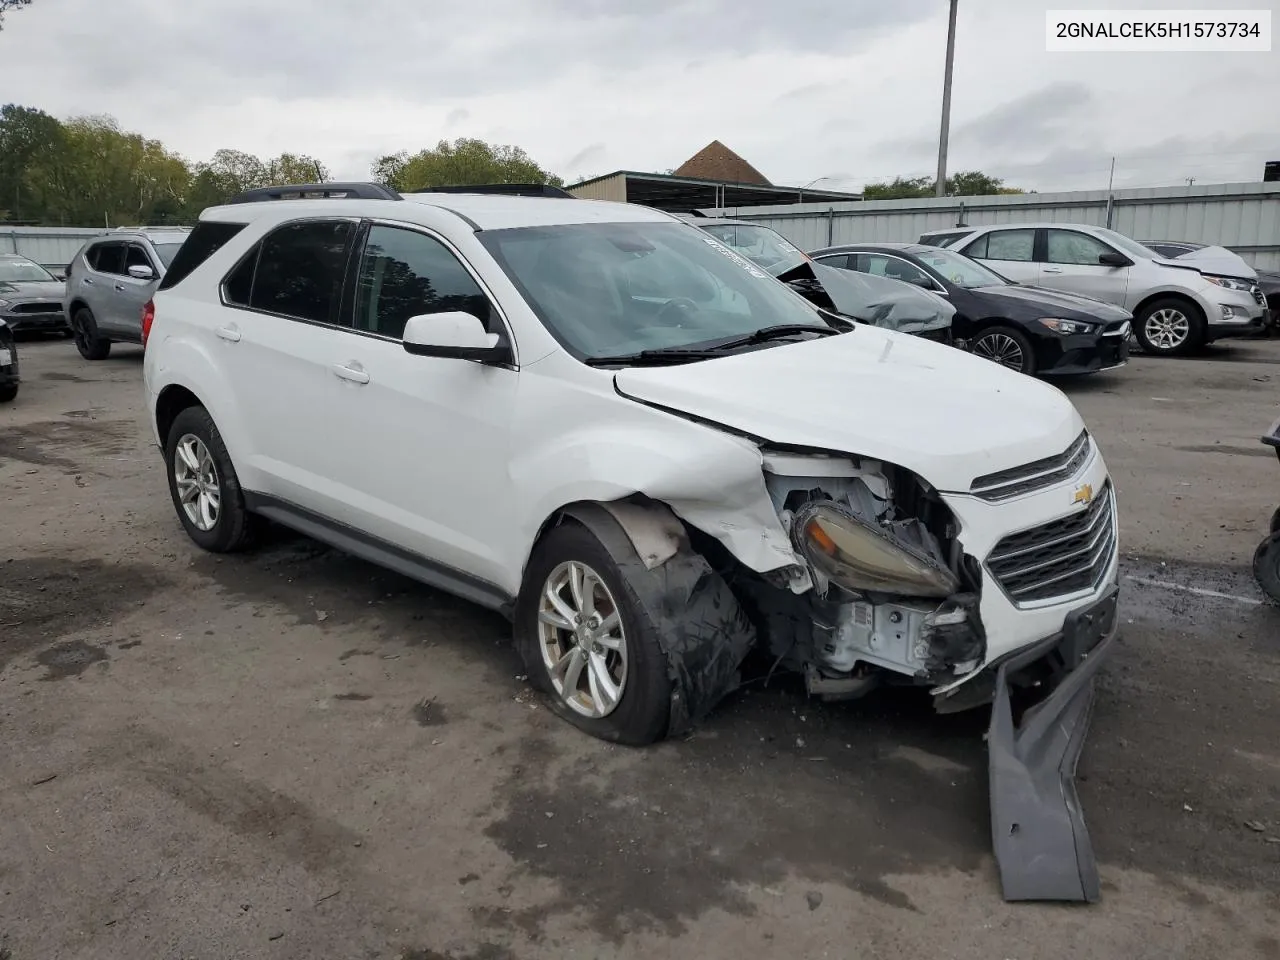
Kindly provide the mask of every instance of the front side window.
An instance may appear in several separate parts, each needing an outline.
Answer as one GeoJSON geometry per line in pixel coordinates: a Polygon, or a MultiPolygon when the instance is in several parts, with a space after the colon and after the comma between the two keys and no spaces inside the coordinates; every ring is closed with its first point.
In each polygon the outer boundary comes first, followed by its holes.
{"type": "Polygon", "coordinates": [[[923,270],[901,259],[882,254],[864,253],[857,255],[857,270],[861,272],[928,287],[934,286],[932,281],[923,270]]]}
{"type": "Polygon", "coordinates": [[[453,311],[467,312],[480,319],[487,329],[492,329],[490,302],[471,275],[448,248],[431,236],[405,229],[375,225],[370,230],[361,261],[355,296],[355,328],[397,339],[401,338],[407,320],[413,316],[453,311]]]}
{"type": "Polygon", "coordinates": [[[126,253],[125,271],[127,274],[128,268],[135,266],[142,266],[151,267],[154,269],[150,259],[143,248],[136,244],[129,244],[126,253]]]}
{"type": "Polygon", "coordinates": [[[638,351],[700,346],[720,339],[750,335],[766,327],[791,324],[833,330],[820,311],[760,267],[693,227],[682,223],[628,222],[545,226],[485,231],[477,235],[546,326],[573,353],[583,359],[609,357],[638,351]]]}
{"type": "Polygon", "coordinates": [[[1093,237],[1074,231],[1051,229],[1047,231],[1047,262],[1058,264],[1099,266],[1099,256],[1113,251],[1107,245],[1093,237]]]}
{"type": "MultiPolygon", "coordinates": [[[[250,308],[303,320],[322,323],[337,323],[348,246],[353,232],[353,224],[346,221],[306,221],[281,226],[262,240],[248,300],[250,308]]],[[[239,279],[237,269],[229,279],[225,289],[230,300],[232,281],[239,279]]]]}
{"type": "Polygon", "coordinates": [[[1006,230],[994,231],[977,238],[974,242],[966,246],[963,251],[966,255],[978,259],[997,260],[1019,262],[1029,262],[1033,261],[1034,245],[1034,229],[1006,230]]]}
{"type": "Polygon", "coordinates": [[[181,242],[169,242],[167,243],[155,243],[152,245],[158,257],[166,269],[171,266],[178,252],[183,245],[181,242]]]}
{"type": "Polygon", "coordinates": [[[91,248],[87,257],[90,264],[98,272],[116,275],[125,274],[125,245],[121,243],[104,243],[91,248]]]}

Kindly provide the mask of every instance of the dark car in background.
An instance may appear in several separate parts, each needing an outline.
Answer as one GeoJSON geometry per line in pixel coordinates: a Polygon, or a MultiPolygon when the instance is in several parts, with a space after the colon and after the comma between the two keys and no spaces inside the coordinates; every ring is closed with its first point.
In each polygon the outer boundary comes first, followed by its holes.
{"type": "Polygon", "coordinates": [[[32,260],[16,254],[0,254],[0,317],[8,326],[11,332],[42,331],[68,333],[70,328],[63,308],[64,282],[56,278],[44,267],[32,260]]]}
{"type": "Polygon", "coordinates": [[[896,279],[946,296],[956,308],[952,330],[955,344],[1002,365],[1032,375],[1062,375],[1091,373],[1118,367],[1127,362],[1132,316],[1127,310],[1107,303],[1060,291],[1016,284],[968,257],[946,249],[919,244],[867,243],[835,246],[811,252],[810,256],[820,264],[896,279]]]}
{"type": "Polygon", "coordinates": [[[16,398],[19,387],[19,366],[15,343],[12,332],[4,320],[0,319],[0,403],[10,402],[16,398]]]}

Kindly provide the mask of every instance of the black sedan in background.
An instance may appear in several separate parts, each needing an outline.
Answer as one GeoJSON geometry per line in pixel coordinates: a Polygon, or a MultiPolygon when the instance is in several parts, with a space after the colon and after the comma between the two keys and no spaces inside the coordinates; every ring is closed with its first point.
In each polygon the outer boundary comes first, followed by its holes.
{"type": "Polygon", "coordinates": [[[950,250],[918,244],[871,243],[836,246],[814,251],[810,255],[817,263],[905,281],[947,297],[956,309],[951,330],[955,344],[983,357],[1030,375],[1064,375],[1090,373],[1114,368],[1127,363],[1131,313],[1104,302],[1059,291],[1015,284],[966,256],[950,250]]]}

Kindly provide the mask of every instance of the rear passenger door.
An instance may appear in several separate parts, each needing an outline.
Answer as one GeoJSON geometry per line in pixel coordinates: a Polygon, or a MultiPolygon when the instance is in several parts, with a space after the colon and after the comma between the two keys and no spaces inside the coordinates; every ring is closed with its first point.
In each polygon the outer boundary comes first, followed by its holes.
{"type": "Polygon", "coordinates": [[[350,514],[350,492],[334,479],[349,451],[340,437],[343,397],[337,391],[333,366],[348,341],[341,305],[348,258],[358,231],[358,221],[347,219],[296,220],[276,227],[259,241],[226,276],[220,290],[225,309],[217,312],[206,348],[223,370],[249,429],[248,457],[261,489],[255,491],[309,512],[340,519],[350,514]]]}
{"type": "Polygon", "coordinates": [[[141,309],[151,297],[158,282],[158,266],[141,244],[131,242],[125,247],[124,274],[112,278],[116,329],[128,339],[141,342],[141,309]],[[152,279],[138,279],[129,274],[129,267],[144,266],[152,271],[152,279]]]}
{"type": "Polygon", "coordinates": [[[967,242],[962,241],[954,248],[966,255],[983,263],[1000,274],[1018,283],[1035,285],[1040,279],[1040,266],[1035,259],[1035,240],[1036,230],[1032,228],[1002,228],[988,231],[967,242]]]}

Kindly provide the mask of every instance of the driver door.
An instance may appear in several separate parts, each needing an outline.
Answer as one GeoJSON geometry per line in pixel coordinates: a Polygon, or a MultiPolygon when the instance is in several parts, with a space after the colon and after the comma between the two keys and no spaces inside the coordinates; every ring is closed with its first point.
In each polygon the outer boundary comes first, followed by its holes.
{"type": "Polygon", "coordinates": [[[1104,254],[1117,252],[1110,245],[1090,235],[1069,229],[1047,228],[1046,258],[1041,269],[1040,285],[1046,287],[1089,297],[1124,307],[1131,267],[1108,266],[1099,262],[1099,257],[1104,254]]]}

